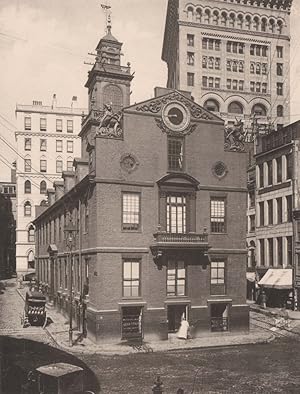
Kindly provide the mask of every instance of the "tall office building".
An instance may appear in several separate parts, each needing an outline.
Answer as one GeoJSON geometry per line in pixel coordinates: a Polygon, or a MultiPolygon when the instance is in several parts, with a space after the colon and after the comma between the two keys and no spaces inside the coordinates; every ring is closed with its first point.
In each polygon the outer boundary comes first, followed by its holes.
{"type": "Polygon", "coordinates": [[[29,272],[33,272],[35,268],[35,229],[32,222],[35,217],[35,205],[47,205],[47,189],[52,187],[53,183],[62,181],[61,175],[64,170],[73,171],[73,158],[80,155],[81,142],[78,136],[81,126],[82,116],[87,114],[85,109],[76,108],[77,97],[73,97],[71,107],[58,107],[55,94],[51,106],[45,106],[39,101],[33,101],[33,105],[16,105],[17,130],[15,134],[18,152],[17,163],[17,218],[16,241],[16,269],[18,274],[23,275],[29,272]]]}
{"type": "Polygon", "coordinates": [[[162,59],[168,64],[168,87],[189,91],[195,100],[211,111],[217,112],[229,125],[239,119],[244,121],[245,128],[252,130],[255,123],[263,125],[272,124],[272,129],[289,123],[290,109],[290,68],[290,15],[292,0],[199,0],[192,3],[186,0],[169,0],[167,12],[162,59]]]}

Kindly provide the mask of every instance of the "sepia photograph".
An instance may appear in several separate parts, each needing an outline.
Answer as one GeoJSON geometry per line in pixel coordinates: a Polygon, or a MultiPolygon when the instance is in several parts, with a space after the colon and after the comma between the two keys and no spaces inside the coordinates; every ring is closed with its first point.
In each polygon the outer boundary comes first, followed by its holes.
{"type": "Polygon", "coordinates": [[[297,0],[0,0],[0,222],[0,394],[227,394],[300,393],[300,93],[300,4],[297,0]]]}

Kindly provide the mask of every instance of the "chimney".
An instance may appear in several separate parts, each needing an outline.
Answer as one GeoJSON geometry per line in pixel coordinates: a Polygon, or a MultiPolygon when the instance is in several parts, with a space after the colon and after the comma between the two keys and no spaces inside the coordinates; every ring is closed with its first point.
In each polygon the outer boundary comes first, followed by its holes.
{"type": "Polygon", "coordinates": [[[75,172],[73,171],[63,171],[62,176],[62,177],[64,181],[64,192],[65,194],[69,192],[75,185],[75,172]]]}
{"type": "Polygon", "coordinates": [[[47,189],[47,193],[48,205],[50,206],[54,204],[55,202],[55,190],[51,188],[49,189],[47,189]]]}
{"type": "Polygon", "coordinates": [[[62,181],[55,181],[53,184],[55,192],[55,201],[59,200],[64,194],[64,182],[62,181]]]}
{"type": "Polygon", "coordinates": [[[56,94],[53,94],[52,105],[52,109],[56,108],[57,106],[57,101],[56,94]]]}
{"type": "Polygon", "coordinates": [[[89,171],[88,165],[88,161],[85,160],[81,158],[75,158],[73,163],[75,168],[75,183],[77,184],[84,178],[88,175],[89,171]]]}
{"type": "Polygon", "coordinates": [[[77,96],[74,96],[72,97],[71,108],[73,108],[77,106],[77,96]]]}

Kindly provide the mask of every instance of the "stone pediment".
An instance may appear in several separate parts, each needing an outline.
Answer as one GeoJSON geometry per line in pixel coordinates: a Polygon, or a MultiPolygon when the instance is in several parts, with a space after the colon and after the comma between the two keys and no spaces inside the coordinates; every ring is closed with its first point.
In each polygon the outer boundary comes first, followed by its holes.
{"type": "Polygon", "coordinates": [[[225,123],[221,118],[210,112],[192,100],[188,98],[183,94],[176,90],[175,90],[164,95],[136,104],[126,108],[125,111],[128,110],[131,112],[136,112],[142,114],[144,113],[149,115],[150,114],[157,117],[162,117],[164,108],[169,104],[174,103],[178,103],[186,107],[189,113],[189,115],[192,121],[213,121],[211,122],[225,123]]]}

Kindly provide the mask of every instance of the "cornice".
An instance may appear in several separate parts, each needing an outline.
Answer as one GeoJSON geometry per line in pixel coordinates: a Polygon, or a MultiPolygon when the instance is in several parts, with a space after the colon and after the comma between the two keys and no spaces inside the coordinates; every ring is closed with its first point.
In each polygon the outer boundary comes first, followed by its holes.
{"type": "Polygon", "coordinates": [[[290,41],[290,36],[285,35],[271,34],[266,32],[246,31],[242,31],[239,29],[210,25],[198,23],[193,22],[179,21],[179,25],[191,27],[196,28],[200,28],[208,30],[208,32],[201,32],[202,35],[215,36],[221,38],[244,41],[256,42],[268,44],[271,44],[271,41],[264,41],[262,38],[258,39],[254,37],[262,37],[279,41],[280,40],[286,40],[290,41]],[[217,34],[211,33],[212,30],[217,31],[221,31],[225,33],[236,33],[243,34],[249,36],[254,36],[253,38],[245,37],[239,37],[227,35],[217,34]]]}
{"type": "Polygon", "coordinates": [[[20,135],[27,136],[40,137],[44,137],[65,138],[72,139],[70,138],[76,139],[80,139],[80,138],[79,134],[69,133],[62,133],[56,132],[55,134],[53,133],[43,133],[39,132],[23,131],[16,131],[15,134],[16,136],[20,135]]]}
{"type": "MultiPolygon", "coordinates": [[[[260,7],[261,9],[274,10],[290,13],[292,5],[293,0],[231,0],[231,2],[236,4],[238,6],[242,5],[243,6],[248,7],[253,9],[255,7],[260,7]]],[[[227,0],[214,0],[214,2],[215,2],[228,5],[228,4],[227,0]]]]}

